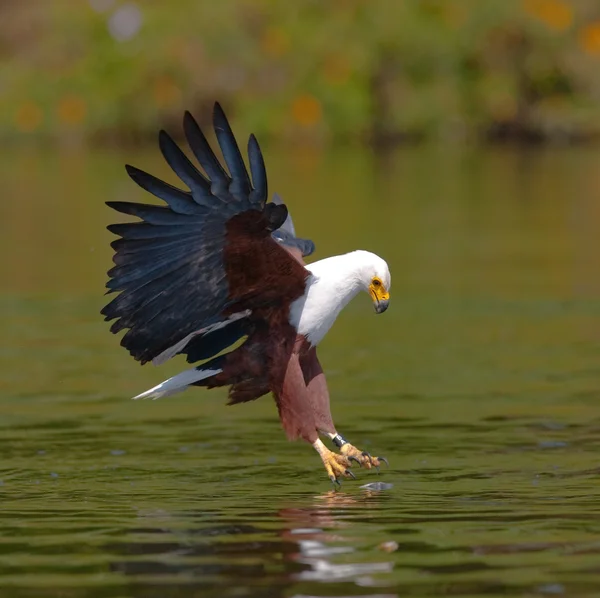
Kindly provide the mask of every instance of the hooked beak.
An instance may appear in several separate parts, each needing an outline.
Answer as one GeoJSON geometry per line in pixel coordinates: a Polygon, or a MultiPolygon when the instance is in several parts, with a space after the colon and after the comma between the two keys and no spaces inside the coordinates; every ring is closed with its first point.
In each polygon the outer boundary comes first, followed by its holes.
{"type": "Polygon", "coordinates": [[[375,309],[375,312],[378,314],[382,313],[386,311],[389,305],[389,299],[377,299],[374,305],[375,309]]]}
{"type": "Polygon", "coordinates": [[[381,283],[379,285],[375,285],[372,283],[369,287],[369,293],[373,301],[374,307],[377,314],[384,313],[382,312],[386,311],[389,305],[390,294],[384,287],[381,283]]]}

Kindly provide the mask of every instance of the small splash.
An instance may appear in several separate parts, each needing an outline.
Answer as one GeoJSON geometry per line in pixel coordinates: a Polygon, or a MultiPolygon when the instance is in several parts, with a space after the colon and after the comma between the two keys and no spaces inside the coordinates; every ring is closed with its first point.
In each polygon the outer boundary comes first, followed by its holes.
{"type": "Polygon", "coordinates": [[[373,482],[360,486],[360,488],[368,490],[375,490],[379,491],[388,490],[392,488],[394,484],[382,482],[373,482]]]}

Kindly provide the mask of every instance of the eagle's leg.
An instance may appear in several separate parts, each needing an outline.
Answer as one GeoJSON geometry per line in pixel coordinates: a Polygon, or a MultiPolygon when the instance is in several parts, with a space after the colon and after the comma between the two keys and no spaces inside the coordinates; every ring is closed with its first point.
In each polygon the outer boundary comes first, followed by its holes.
{"type": "Polygon", "coordinates": [[[384,457],[374,457],[348,443],[336,430],[331,414],[329,393],[324,373],[316,355],[316,348],[312,348],[302,355],[300,361],[310,403],[315,426],[320,433],[329,437],[340,450],[341,456],[328,450],[320,441],[311,442],[322,458],[330,478],[336,471],[348,475],[342,470],[350,467],[352,461],[368,469],[373,467],[378,468],[382,462],[388,463],[384,457]]]}
{"type": "Polygon", "coordinates": [[[388,460],[384,457],[375,457],[371,455],[366,451],[362,451],[345,440],[341,435],[336,433],[337,434],[329,434],[333,443],[340,448],[340,453],[350,461],[355,461],[362,467],[369,469],[373,467],[379,469],[382,462],[389,466],[388,460]]]}
{"type": "Polygon", "coordinates": [[[312,444],[319,454],[331,481],[339,484],[339,479],[343,477],[356,477],[348,470],[351,464],[349,459],[328,449],[318,437],[318,431],[323,425],[321,418],[316,416],[310,394],[310,390],[305,382],[298,355],[294,353],[289,358],[283,378],[273,385],[275,400],[278,408],[281,421],[288,438],[293,439],[300,438],[312,444]]]}
{"type": "Polygon", "coordinates": [[[330,480],[335,484],[340,484],[340,478],[345,477],[355,478],[354,474],[349,469],[351,465],[350,461],[346,456],[335,453],[327,448],[319,438],[312,444],[319,454],[322,460],[330,480]]]}

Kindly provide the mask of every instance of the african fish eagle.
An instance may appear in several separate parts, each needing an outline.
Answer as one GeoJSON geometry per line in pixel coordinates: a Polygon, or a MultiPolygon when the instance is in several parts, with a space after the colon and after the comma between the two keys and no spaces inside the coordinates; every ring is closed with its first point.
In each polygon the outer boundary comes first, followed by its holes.
{"type": "Polygon", "coordinates": [[[110,328],[113,333],[128,329],[120,342],[138,362],[160,364],[178,354],[185,354],[189,363],[203,362],[134,397],[155,399],[179,392],[190,386],[229,387],[229,405],[251,401],[272,391],[284,430],[290,439],[303,438],[317,450],[334,485],[344,476],[355,478],[350,469],[352,460],[365,468],[378,467],[386,459],[374,457],[350,444],[337,432],[331,416],[327,384],[315,350],[344,306],[362,289],[370,294],[377,314],[387,310],[391,280],[387,262],[369,251],[355,251],[305,265],[302,258],[314,252],[313,242],[297,238],[287,209],[276,195],[268,204],[267,176],[263,157],[254,134],[248,140],[249,174],[230,126],[220,104],[214,104],[213,125],[228,172],[219,161],[192,115],[186,111],[183,121],[184,132],[191,151],[205,172],[201,173],[165,131],[159,133],[159,144],[163,157],[189,190],[182,190],[130,165],[125,166],[129,175],[137,184],[166,203],[162,206],[116,201],[106,202],[112,208],[142,221],[113,224],[107,228],[120,237],[112,242],[114,267],[108,272],[107,292],[120,292],[101,310],[106,320],[115,320],[110,328]],[[320,434],[328,436],[340,451],[333,452],[319,439],[320,434]]]}

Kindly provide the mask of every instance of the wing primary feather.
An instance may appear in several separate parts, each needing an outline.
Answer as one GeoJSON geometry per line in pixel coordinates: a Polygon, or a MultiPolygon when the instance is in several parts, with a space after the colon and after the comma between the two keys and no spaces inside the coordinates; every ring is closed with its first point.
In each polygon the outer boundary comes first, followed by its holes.
{"type": "Polygon", "coordinates": [[[167,203],[173,211],[180,214],[189,215],[197,214],[200,212],[198,203],[195,202],[191,193],[184,191],[165,182],[152,175],[141,170],[133,166],[127,164],[125,167],[128,174],[132,180],[142,188],[167,203]]]}
{"type": "Polygon", "coordinates": [[[143,222],[127,222],[112,224],[107,226],[107,230],[127,240],[134,240],[176,237],[184,235],[191,235],[197,232],[198,225],[174,225],[156,226],[143,222]]]}
{"type": "Polygon", "coordinates": [[[160,257],[156,256],[153,260],[143,260],[129,261],[123,264],[116,265],[110,269],[107,273],[110,279],[106,284],[106,288],[113,290],[124,290],[128,288],[131,283],[142,280],[151,280],[158,277],[180,268],[180,267],[193,261],[193,257],[188,250],[184,249],[174,253],[170,253],[166,256],[160,257]]]}
{"type": "MultiPolygon", "coordinates": [[[[114,277],[106,283],[106,288],[112,291],[122,290],[124,292],[115,299],[121,298],[124,302],[135,301],[139,298],[143,299],[157,294],[154,290],[154,284],[158,281],[162,281],[164,288],[170,292],[174,291],[180,277],[173,277],[176,273],[186,266],[188,271],[191,266],[206,266],[210,268],[216,268],[215,259],[208,257],[202,261],[181,254],[172,259],[161,262],[157,261],[155,266],[142,263],[132,264],[125,266],[115,266],[108,272],[114,277]]],[[[218,277],[204,283],[217,286],[221,279],[218,277]]],[[[189,283],[194,282],[194,284],[198,282],[190,278],[189,283]]],[[[116,301],[115,305],[120,305],[120,301],[116,301]]],[[[202,294],[198,292],[199,300],[202,294]]]]}
{"type": "MultiPolygon", "coordinates": [[[[221,304],[220,291],[227,291],[223,286],[225,282],[224,276],[198,276],[196,268],[183,268],[184,264],[180,264],[179,268],[158,274],[151,273],[146,277],[135,280],[128,284],[126,289],[111,301],[102,312],[106,316],[123,318],[128,321],[142,323],[147,322],[150,317],[147,308],[142,316],[139,311],[161,296],[163,300],[161,308],[152,313],[152,317],[162,312],[163,316],[168,319],[173,315],[164,311],[166,306],[179,299],[185,297],[178,310],[177,315],[182,318],[186,310],[204,311],[215,307],[214,302],[221,304]],[[192,296],[198,301],[190,301],[192,296]]],[[[214,272],[217,267],[215,257],[209,257],[201,264],[206,266],[207,272],[214,272]]],[[[226,300],[226,296],[221,299],[226,300]]]]}
{"type": "Polygon", "coordinates": [[[188,363],[192,363],[209,358],[228,348],[245,336],[250,334],[252,330],[252,324],[246,319],[241,319],[232,322],[221,328],[191,339],[189,343],[180,352],[186,354],[188,363]]]}
{"type": "Polygon", "coordinates": [[[186,111],[184,115],[183,127],[185,135],[191,150],[200,164],[207,174],[210,180],[211,190],[214,195],[223,201],[227,200],[229,195],[228,191],[230,182],[229,176],[217,159],[200,127],[193,117],[190,112],[186,111]]]}
{"type": "Polygon", "coordinates": [[[144,256],[148,253],[153,253],[171,250],[188,244],[187,239],[175,238],[169,238],[132,240],[120,238],[115,240],[110,243],[111,247],[116,251],[112,258],[115,263],[119,263],[119,260],[128,258],[132,255],[140,256],[144,256]]]}
{"type": "MultiPolygon", "coordinates": [[[[107,321],[117,318],[111,327],[111,332],[117,332],[125,328],[131,328],[122,340],[122,345],[131,350],[152,350],[147,342],[164,344],[168,347],[173,344],[166,336],[174,331],[165,331],[162,326],[162,321],[169,321],[169,311],[178,294],[185,290],[185,285],[192,282],[190,276],[177,277],[171,273],[159,278],[156,278],[133,291],[126,291],[121,293],[114,298],[103,308],[102,313],[107,321]],[[148,328],[149,323],[157,318],[161,333],[160,338],[156,338],[148,328]],[[169,284],[168,290],[165,290],[165,281],[169,284]],[[132,343],[126,343],[129,338],[132,343]]],[[[184,306],[179,311],[181,316],[190,311],[189,306],[184,306]]],[[[186,323],[183,329],[188,327],[190,323],[186,323]]]]}
{"type": "Polygon", "coordinates": [[[268,195],[268,189],[266,169],[262,153],[256,137],[252,134],[249,139],[248,144],[248,154],[250,169],[252,177],[252,181],[254,189],[250,192],[249,197],[251,203],[263,205],[266,203],[268,195]]]}
{"type": "Polygon", "coordinates": [[[159,147],[166,161],[179,178],[189,187],[193,194],[204,195],[210,194],[210,182],[191,162],[166,131],[162,130],[159,133],[159,147]]]}
{"type": "Polygon", "coordinates": [[[231,127],[223,110],[217,101],[214,106],[213,115],[213,124],[216,136],[224,158],[230,172],[232,181],[230,185],[229,190],[236,199],[241,200],[246,199],[251,189],[250,179],[240,151],[231,127]]]}
{"type": "Polygon", "coordinates": [[[147,223],[157,225],[190,224],[194,222],[199,223],[202,219],[194,218],[187,218],[180,214],[173,212],[169,207],[146,204],[118,201],[110,201],[105,204],[119,212],[126,214],[135,216],[142,219],[147,223]]]}

